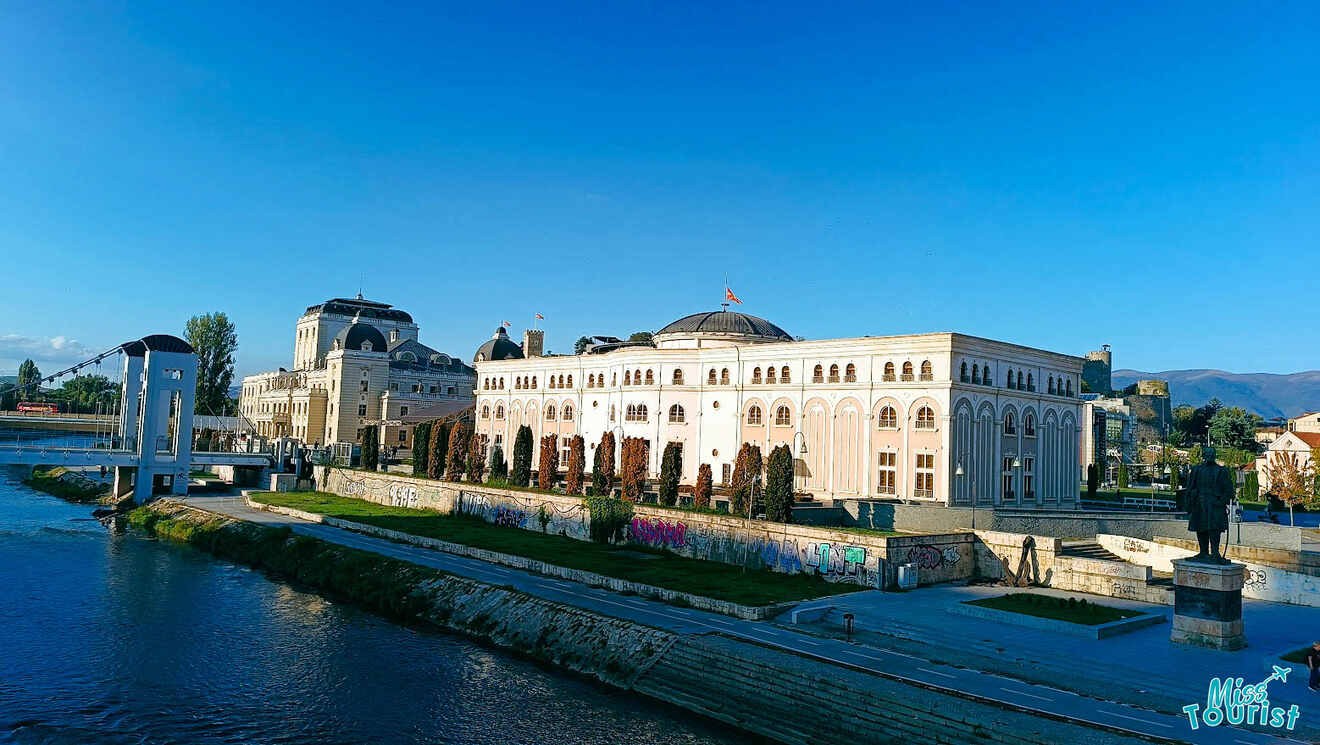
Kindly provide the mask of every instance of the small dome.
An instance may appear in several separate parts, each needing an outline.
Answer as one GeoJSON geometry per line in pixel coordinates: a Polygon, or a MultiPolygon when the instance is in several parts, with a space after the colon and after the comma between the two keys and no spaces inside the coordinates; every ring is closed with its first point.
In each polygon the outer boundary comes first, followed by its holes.
{"type": "Polygon", "coordinates": [[[683,317],[669,324],[657,332],[654,337],[657,342],[664,341],[666,336],[670,339],[693,337],[719,337],[757,342],[774,341],[793,341],[792,337],[778,326],[764,319],[739,312],[725,310],[698,313],[683,317]]]}
{"type": "Polygon", "coordinates": [[[519,359],[524,357],[521,346],[510,339],[505,328],[501,325],[496,330],[492,337],[478,348],[474,356],[474,362],[492,361],[507,359],[519,359]]]}
{"type": "Polygon", "coordinates": [[[355,318],[355,322],[341,329],[335,337],[335,348],[357,351],[365,351],[385,353],[388,347],[385,337],[379,330],[368,324],[358,322],[355,318]]]}

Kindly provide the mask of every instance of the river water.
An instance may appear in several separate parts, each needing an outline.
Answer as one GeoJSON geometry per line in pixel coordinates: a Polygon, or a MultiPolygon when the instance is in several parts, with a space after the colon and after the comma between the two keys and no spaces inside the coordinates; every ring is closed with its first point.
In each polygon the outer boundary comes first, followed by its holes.
{"type": "Polygon", "coordinates": [[[69,504],[20,485],[17,470],[0,467],[0,743],[373,743],[610,743],[737,743],[747,739],[732,729],[451,636],[406,628],[191,549],[132,536],[110,536],[90,515],[93,508],[69,504]]]}

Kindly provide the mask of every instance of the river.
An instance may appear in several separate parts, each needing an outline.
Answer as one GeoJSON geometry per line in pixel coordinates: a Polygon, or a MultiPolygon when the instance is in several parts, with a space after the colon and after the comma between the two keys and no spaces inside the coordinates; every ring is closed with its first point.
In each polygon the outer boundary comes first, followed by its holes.
{"type": "Polygon", "coordinates": [[[693,743],[732,744],[748,739],[732,729],[449,635],[403,627],[191,549],[132,536],[110,536],[90,515],[93,508],[69,504],[22,486],[16,469],[0,467],[0,743],[319,743],[491,743],[693,743]]]}

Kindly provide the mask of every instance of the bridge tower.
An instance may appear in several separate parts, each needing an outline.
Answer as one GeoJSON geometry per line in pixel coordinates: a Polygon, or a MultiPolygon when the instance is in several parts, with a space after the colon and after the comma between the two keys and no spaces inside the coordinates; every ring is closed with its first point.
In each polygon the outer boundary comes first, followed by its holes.
{"type": "Polygon", "coordinates": [[[192,347],[182,339],[168,335],[153,335],[121,345],[124,355],[119,428],[120,448],[137,452],[137,466],[115,466],[113,494],[121,496],[131,492],[136,502],[144,503],[156,494],[186,495],[192,455],[192,423],[197,375],[197,357],[192,347]]]}

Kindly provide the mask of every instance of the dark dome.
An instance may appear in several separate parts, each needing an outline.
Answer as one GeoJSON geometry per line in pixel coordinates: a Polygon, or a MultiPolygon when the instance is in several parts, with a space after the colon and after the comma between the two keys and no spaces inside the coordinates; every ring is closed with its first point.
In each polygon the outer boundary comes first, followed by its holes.
{"type": "Polygon", "coordinates": [[[510,359],[520,359],[524,356],[520,345],[509,339],[506,329],[502,326],[496,330],[491,339],[479,346],[474,355],[474,362],[510,359]]]}
{"type": "Polygon", "coordinates": [[[368,324],[356,322],[340,330],[335,337],[336,344],[334,348],[361,351],[364,342],[369,342],[371,346],[371,352],[387,353],[388,346],[384,335],[376,328],[368,324]]]}
{"type": "Polygon", "coordinates": [[[764,319],[734,311],[709,311],[694,314],[678,319],[656,332],[655,336],[670,335],[705,334],[722,334],[742,336],[752,336],[785,341],[792,341],[792,337],[781,328],[764,319]]]}
{"type": "Polygon", "coordinates": [[[192,354],[195,350],[185,341],[175,336],[163,334],[145,336],[140,340],[146,350],[173,353],[192,354]]]}

